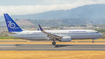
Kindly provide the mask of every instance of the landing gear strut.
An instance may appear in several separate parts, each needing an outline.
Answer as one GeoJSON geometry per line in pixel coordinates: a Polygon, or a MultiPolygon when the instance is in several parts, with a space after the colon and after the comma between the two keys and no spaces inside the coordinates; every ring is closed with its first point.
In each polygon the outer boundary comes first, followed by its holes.
{"type": "Polygon", "coordinates": [[[56,45],[55,38],[52,43],[52,45],[56,45]]]}
{"type": "Polygon", "coordinates": [[[94,38],[92,42],[93,44],[94,42],[94,38]]]}

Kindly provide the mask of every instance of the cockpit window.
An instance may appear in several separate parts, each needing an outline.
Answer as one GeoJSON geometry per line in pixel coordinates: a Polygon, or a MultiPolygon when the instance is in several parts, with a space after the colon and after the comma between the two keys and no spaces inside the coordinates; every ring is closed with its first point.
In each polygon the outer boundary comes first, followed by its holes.
{"type": "Polygon", "coordinates": [[[100,32],[95,32],[98,33],[100,32]]]}

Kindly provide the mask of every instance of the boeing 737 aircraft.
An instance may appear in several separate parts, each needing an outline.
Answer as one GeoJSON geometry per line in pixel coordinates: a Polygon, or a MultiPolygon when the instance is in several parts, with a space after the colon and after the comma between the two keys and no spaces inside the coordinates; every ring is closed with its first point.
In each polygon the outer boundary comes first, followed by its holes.
{"type": "Polygon", "coordinates": [[[99,33],[98,31],[92,30],[43,30],[41,26],[39,24],[40,31],[34,31],[22,30],[16,23],[8,14],[4,14],[4,16],[8,30],[8,35],[11,36],[23,39],[27,39],[30,40],[28,39],[33,40],[53,40],[52,44],[54,45],[57,43],[55,41],[57,40],[61,42],[69,42],[74,39],[94,39],[92,40],[100,38],[103,34],[99,33]]]}

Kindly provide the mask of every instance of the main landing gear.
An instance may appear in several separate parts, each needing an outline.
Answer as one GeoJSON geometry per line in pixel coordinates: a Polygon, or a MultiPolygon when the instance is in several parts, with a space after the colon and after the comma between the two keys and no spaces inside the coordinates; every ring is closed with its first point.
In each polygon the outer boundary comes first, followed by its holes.
{"type": "Polygon", "coordinates": [[[56,45],[55,38],[52,43],[52,45],[56,45]]]}

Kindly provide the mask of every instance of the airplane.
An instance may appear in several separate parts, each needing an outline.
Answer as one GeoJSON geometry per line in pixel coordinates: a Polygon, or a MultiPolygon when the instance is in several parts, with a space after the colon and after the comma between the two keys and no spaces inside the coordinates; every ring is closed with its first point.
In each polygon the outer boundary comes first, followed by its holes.
{"type": "Polygon", "coordinates": [[[99,38],[104,35],[98,32],[99,31],[91,30],[44,30],[39,24],[40,31],[36,31],[22,30],[12,18],[6,13],[5,12],[4,16],[6,23],[8,31],[7,35],[8,34],[10,36],[12,36],[18,38],[32,40],[52,40],[52,42],[53,40],[52,45],[56,45],[56,41],[63,42],[70,42],[71,40],[78,39],[93,39],[94,40],[99,38]]]}

